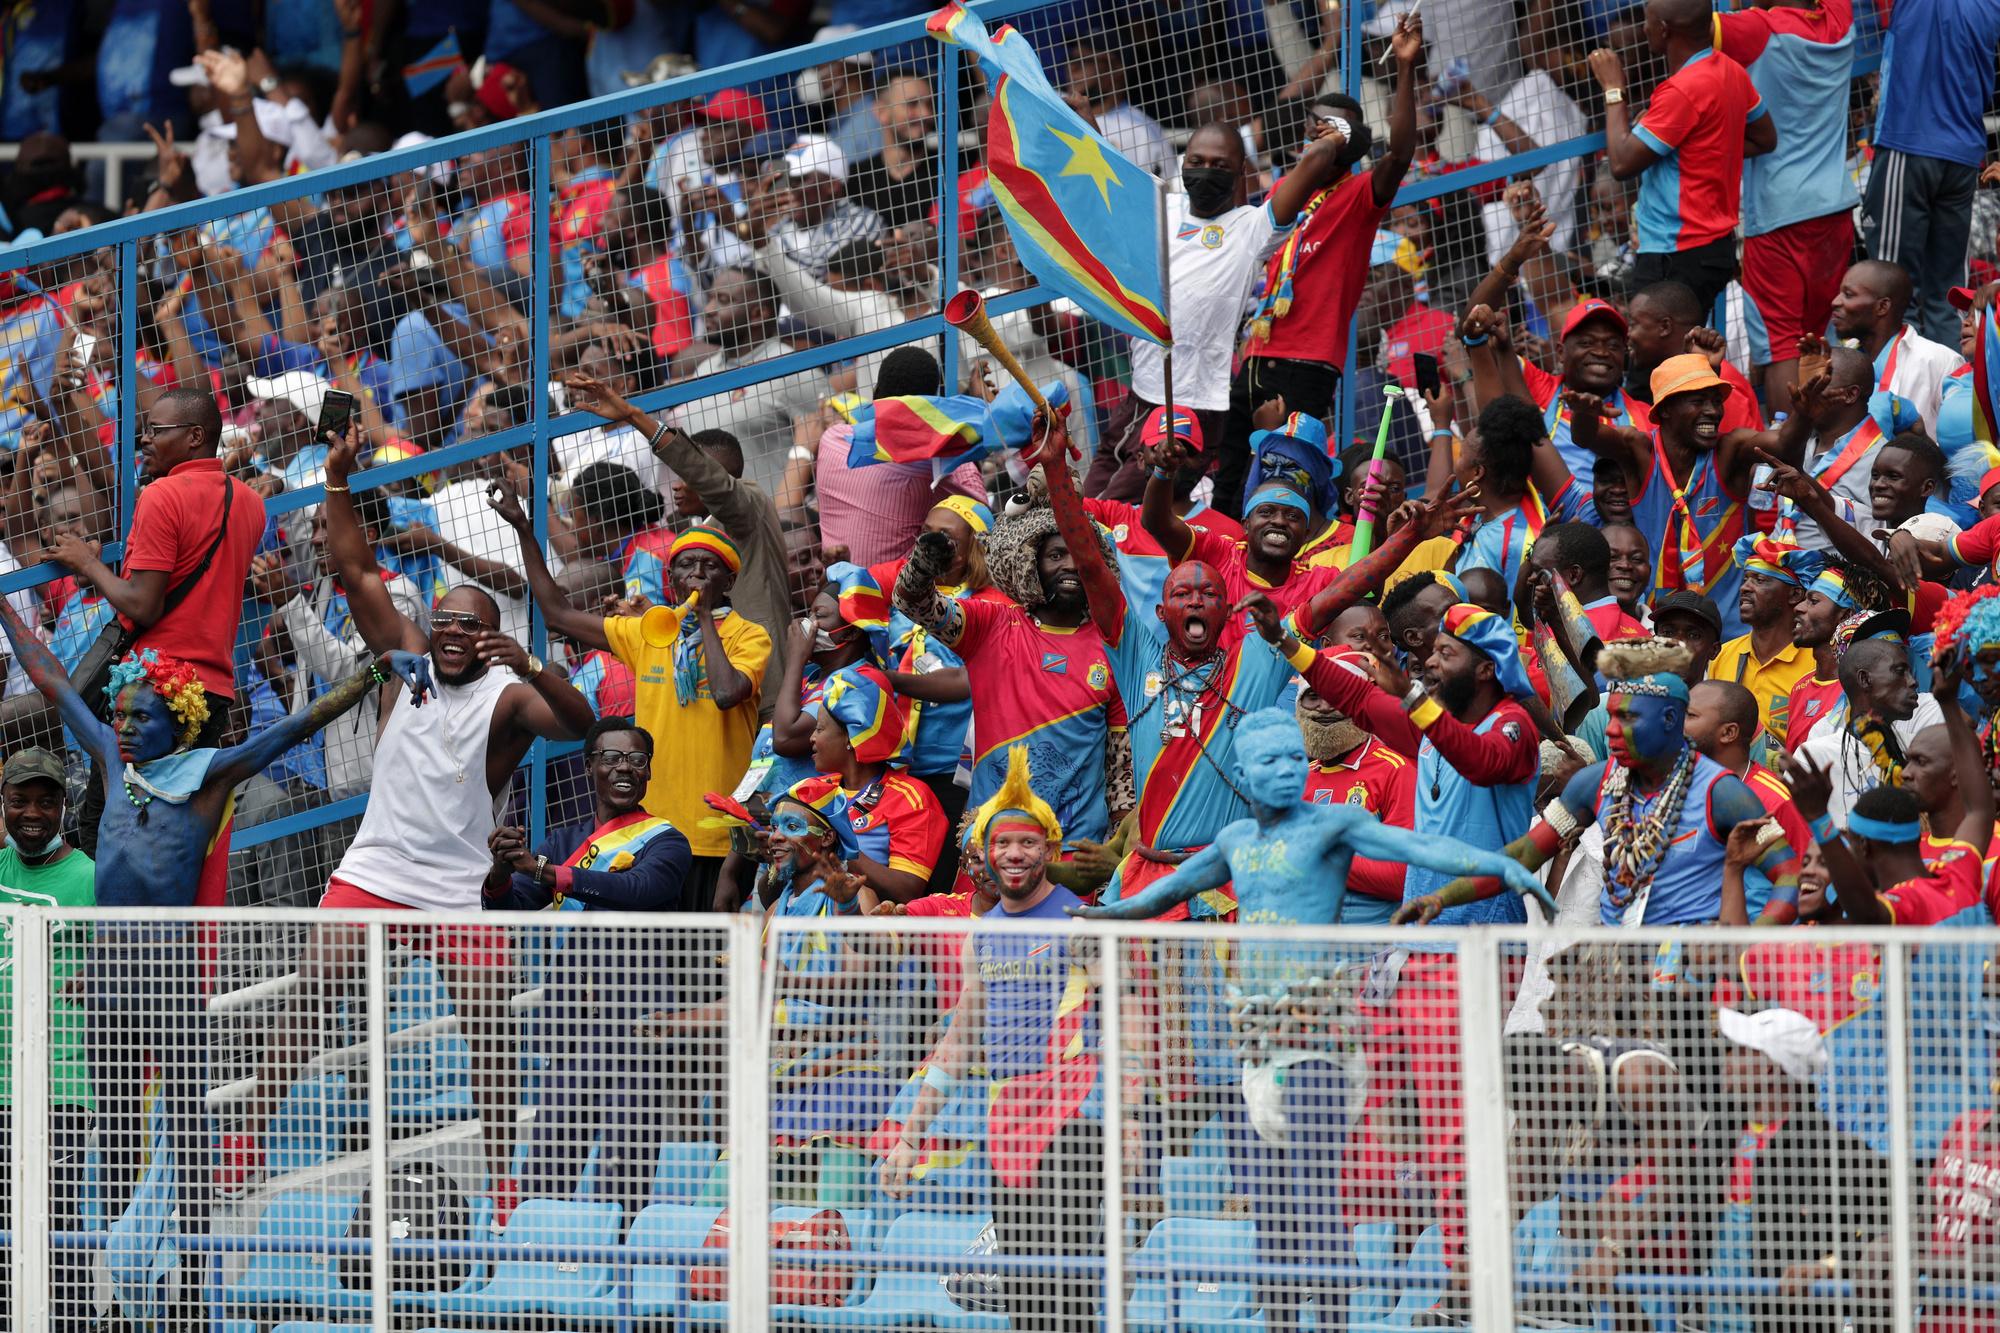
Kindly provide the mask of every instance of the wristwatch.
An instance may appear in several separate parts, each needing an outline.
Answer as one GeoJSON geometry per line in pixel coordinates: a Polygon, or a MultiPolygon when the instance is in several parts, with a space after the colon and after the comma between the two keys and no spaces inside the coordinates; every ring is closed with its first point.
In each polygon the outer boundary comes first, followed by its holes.
{"type": "Polygon", "coordinates": [[[530,680],[542,673],[546,665],[538,656],[530,654],[526,667],[517,671],[517,675],[523,680],[530,680]]]}
{"type": "Polygon", "coordinates": [[[1608,105],[1615,105],[1620,104],[1624,101],[1625,91],[1622,87],[1604,89],[1603,100],[1608,105]]]}
{"type": "Polygon", "coordinates": [[[1405,693],[1402,700],[1405,710],[1412,710],[1426,698],[1427,694],[1421,682],[1412,682],[1411,686],[1405,693]]]}
{"type": "Polygon", "coordinates": [[[545,877],[549,863],[549,858],[545,855],[537,855],[533,877],[537,882],[541,882],[545,877]]]}

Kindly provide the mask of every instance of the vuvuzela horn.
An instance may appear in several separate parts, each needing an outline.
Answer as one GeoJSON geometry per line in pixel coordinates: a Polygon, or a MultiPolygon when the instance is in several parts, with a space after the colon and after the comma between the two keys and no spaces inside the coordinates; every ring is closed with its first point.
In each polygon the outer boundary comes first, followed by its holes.
{"type": "Polygon", "coordinates": [[[977,290],[966,289],[959,292],[948,301],[943,315],[947,324],[966,333],[981,345],[1007,373],[1019,383],[1036,409],[1046,411],[1048,405],[1042,394],[1015,357],[998,336],[984,310],[984,298],[977,290]]]}

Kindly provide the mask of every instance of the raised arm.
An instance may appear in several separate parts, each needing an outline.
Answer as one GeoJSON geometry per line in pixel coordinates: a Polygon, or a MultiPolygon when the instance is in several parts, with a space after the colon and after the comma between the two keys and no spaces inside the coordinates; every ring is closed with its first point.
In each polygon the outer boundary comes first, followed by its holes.
{"type": "Polygon", "coordinates": [[[1387,152],[1371,167],[1371,194],[1377,206],[1387,206],[1394,198],[1413,160],[1417,145],[1415,93],[1416,70],[1424,51],[1422,19],[1418,11],[1413,7],[1398,24],[1389,44],[1398,70],[1389,116],[1390,132],[1387,152]]]}
{"type": "Polygon", "coordinates": [[[511,489],[497,483],[488,493],[488,504],[500,518],[514,528],[520,541],[521,557],[529,591],[543,614],[545,624],[551,632],[587,648],[608,650],[610,645],[600,616],[576,609],[548,569],[533,532],[532,522],[511,489]]]}
{"type": "MultiPolygon", "coordinates": [[[[1773,889],[1755,924],[1761,926],[1786,926],[1796,923],[1800,864],[1799,856],[1780,830],[1775,838],[1762,844],[1753,863],[1771,883],[1773,889]]],[[[1726,839],[1737,826],[1764,821],[1766,814],[1762,803],[1743,781],[1728,774],[1712,785],[1709,798],[1709,818],[1711,827],[1726,839]]]]}
{"type": "Polygon", "coordinates": [[[1846,919],[1854,923],[1866,925],[1893,925],[1894,911],[1878,894],[1872,877],[1856,857],[1827,811],[1833,785],[1829,771],[1819,767],[1802,748],[1787,764],[1785,775],[1796,809],[1807,822],[1827,870],[1832,893],[1846,919]]]}
{"type": "Polygon", "coordinates": [[[1538,898],[1552,919],[1558,909],[1534,871],[1544,859],[1524,859],[1514,854],[1477,849],[1454,838],[1389,827],[1372,815],[1358,814],[1346,831],[1346,839],[1358,855],[1381,861],[1418,866],[1445,874],[1496,878],[1513,891],[1538,898]]]}
{"type": "Polygon", "coordinates": [[[1958,701],[1969,670],[1970,658],[1962,651],[1953,653],[1933,671],[1932,692],[1941,709],[1950,744],[1957,786],[1965,807],[1965,816],[1954,836],[1976,849],[1988,848],[1992,837],[1995,813],[1994,794],[1978,738],[1958,701]]]}
{"type": "Polygon", "coordinates": [[[1889,557],[1843,517],[1832,493],[1815,477],[1779,460],[1776,455],[1760,449],[1753,452],[1755,458],[1771,466],[1772,472],[1765,488],[1789,501],[1820,526],[1838,554],[1851,564],[1864,568],[1891,587],[1904,586],[1902,577],[1889,557]]]}
{"type": "Polygon", "coordinates": [[[108,772],[116,768],[117,740],[110,727],[97,717],[72,685],[62,665],[27,624],[23,622],[9,600],[0,597],[0,627],[4,629],[14,657],[19,660],[37,689],[55,705],[63,721],[89,752],[101,771],[108,772]]]}
{"type": "Polygon", "coordinates": [[[1616,52],[1606,48],[1599,48],[1589,52],[1588,63],[1591,73],[1605,93],[1606,162],[1615,178],[1621,181],[1635,177],[1660,158],[1656,151],[1633,132],[1630,119],[1630,105],[1626,100],[1628,86],[1621,58],[1616,52]]]}
{"type": "Polygon", "coordinates": [[[1226,828],[1218,842],[1196,853],[1167,876],[1153,883],[1140,893],[1112,902],[1066,909],[1073,915],[1094,918],[1130,920],[1144,920],[1156,917],[1206,891],[1218,888],[1231,880],[1231,874],[1222,841],[1228,837],[1226,828]]]}
{"type": "Polygon", "coordinates": [[[1638,430],[1613,424],[1603,419],[1603,400],[1598,396],[1564,388],[1561,392],[1563,404],[1571,411],[1571,436],[1573,443],[1621,467],[1625,472],[1628,485],[1635,496],[1643,489],[1652,467],[1652,443],[1650,437],[1638,430]]]}
{"type": "Polygon", "coordinates": [[[324,468],[326,541],[348,599],[350,614],[372,653],[382,654],[397,650],[421,653],[428,650],[428,642],[418,626],[396,609],[367,538],[352,505],[348,482],[356,458],[358,430],[352,423],[344,436],[337,438],[328,433],[329,454],[324,468]]]}
{"type": "Polygon", "coordinates": [[[374,662],[351,673],[301,711],[288,714],[243,743],[220,752],[211,763],[202,785],[229,790],[267,767],[288,750],[301,743],[359,703],[370,691],[400,677],[409,688],[411,706],[422,707],[433,689],[427,659],[419,653],[397,650],[383,653],[374,662]]]}
{"type": "Polygon", "coordinates": [[[1448,534],[1474,507],[1477,489],[1453,494],[1434,494],[1421,501],[1406,503],[1402,520],[1378,549],[1351,565],[1296,612],[1294,618],[1302,638],[1317,639],[1341,613],[1377,591],[1422,541],[1448,534]]]}
{"type": "Polygon", "coordinates": [[[1034,418],[1031,444],[1021,454],[1021,462],[1028,467],[1041,466],[1045,478],[1050,505],[1058,529],[1075,561],[1086,592],[1092,619],[1107,641],[1115,645],[1122,637],[1127,607],[1120,581],[1105,557],[1096,526],[1086,510],[1069,467],[1070,459],[1078,453],[1068,437],[1065,420],[1058,415],[1038,410],[1034,418]]]}
{"type": "Polygon", "coordinates": [[[965,628],[964,612],[957,602],[938,591],[937,581],[956,556],[950,537],[942,533],[924,532],[919,535],[895,582],[893,597],[896,608],[949,647],[957,644],[965,628]]]}

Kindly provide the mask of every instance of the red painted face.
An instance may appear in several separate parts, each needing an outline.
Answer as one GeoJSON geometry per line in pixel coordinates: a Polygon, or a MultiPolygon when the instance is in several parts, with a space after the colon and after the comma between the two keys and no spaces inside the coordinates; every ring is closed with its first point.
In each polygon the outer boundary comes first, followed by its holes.
{"type": "Polygon", "coordinates": [[[1221,576],[1209,565],[1199,562],[1188,562],[1175,567],[1169,574],[1158,612],[1175,646],[1186,653],[1205,654],[1213,649],[1222,631],[1227,610],[1221,576]]]}

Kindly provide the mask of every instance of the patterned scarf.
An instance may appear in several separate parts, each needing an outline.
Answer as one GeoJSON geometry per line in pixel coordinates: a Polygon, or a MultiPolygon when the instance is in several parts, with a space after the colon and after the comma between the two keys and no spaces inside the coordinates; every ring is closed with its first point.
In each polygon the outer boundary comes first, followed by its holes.
{"type": "MultiPolygon", "coordinates": [[[[682,616],[673,652],[673,670],[677,704],[686,708],[703,696],[708,684],[708,676],[702,649],[699,619],[691,609],[682,616]]],[[[713,615],[719,630],[722,622],[730,613],[730,608],[718,608],[713,615]]]]}
{"type": "Polygon", "coordinates": [[[1307,202],[1277,254],[1267,276],[1264,292],[1245,329],[1245,337],[1254,344],[1268,343],[1274,322],[1288,314],[1293,304],[1295,274],[1302,260],[1301,248],[1316,210],[1348,177],[1316,192],[1307,202]]]}

